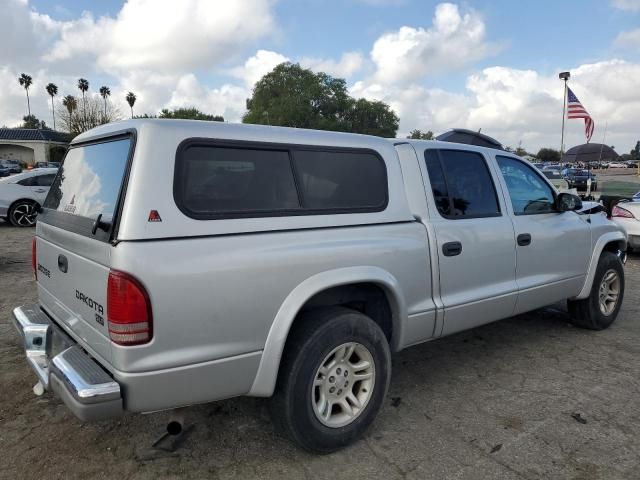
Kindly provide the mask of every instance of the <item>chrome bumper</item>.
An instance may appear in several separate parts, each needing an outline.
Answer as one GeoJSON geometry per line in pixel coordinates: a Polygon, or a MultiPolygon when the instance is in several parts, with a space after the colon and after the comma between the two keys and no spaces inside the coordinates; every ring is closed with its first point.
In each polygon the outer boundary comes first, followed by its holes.
{"type": "Polygon", "coordinates": [[[14,323],[23,340],[27,361],[36,374],[40,382],[46,390],[52,391],[59,396],[73,413],[82,420],[98,420],[123,415],[123,405],[120,385],[88,355],[65,333],[51,321],[47,315],[36,305],[14,308],[13,313],[14,323]]]}

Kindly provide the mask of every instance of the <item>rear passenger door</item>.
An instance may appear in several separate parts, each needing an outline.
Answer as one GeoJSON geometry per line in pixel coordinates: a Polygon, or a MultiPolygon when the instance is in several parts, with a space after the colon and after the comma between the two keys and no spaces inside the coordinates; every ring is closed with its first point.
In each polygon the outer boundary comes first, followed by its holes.
{"type": "Polygon", "coordinates": [[[515,240],[512,222],[504,212],[504,206],[496,190],[496,179],[483,154],[473,151],[446,149],[427,149],[424,153],[424,160],[428,177],[427,192],[429,207],[429,220],[436,237],[439,267],[440,298],[444,308],[444,324],[442,334],[446,335],[512,315],[517,297],[517,287],[515,279],[515,240]]]}

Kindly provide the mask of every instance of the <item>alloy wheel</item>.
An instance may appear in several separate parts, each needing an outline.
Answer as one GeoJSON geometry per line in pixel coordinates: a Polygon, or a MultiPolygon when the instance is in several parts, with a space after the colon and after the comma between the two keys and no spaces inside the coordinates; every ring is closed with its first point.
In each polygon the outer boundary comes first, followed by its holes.
{"type": "Polygon", "coordinates": [[[338,428],[352,423],[365,409],[372,395],[375,384],[375,366],[372,354],[364,345],[354,342],[349,342],[341,345],[332,350],[321,363],[314,378],[313,389],[311,398],[313,409],[317,419],[325,426],[333,428],[338,428]]]}

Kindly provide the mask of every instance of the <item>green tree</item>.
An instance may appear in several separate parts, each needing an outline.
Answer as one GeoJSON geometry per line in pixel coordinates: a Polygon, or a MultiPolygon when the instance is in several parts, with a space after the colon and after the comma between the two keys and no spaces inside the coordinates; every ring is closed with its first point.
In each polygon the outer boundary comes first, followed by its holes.
{"type": "Polygon", "coordinates": [[[631,158],[635,160],[640,160],[640,140],[636,142],[635,148],[630,151],[631,158]]]}
{"type": "Polygon", "coordinates": [[[68,95],[63,98],[62,104],[66,109],[68,113],[69,117],[71,117],[74,111],[77,107],[77,103],[76,98],[71,95],[68,95]]]}
{"type": "Polygon", "coordinates": [[[521,157],[523,157],[528,154],[526,150],[520,146],[516,148],[514,152],[515,154],[521,157]]]}
{"type": "Polygon", "coordinates": [[[107,113],[107,98],[111,95],[110,88],[106,86],[102,86],[101,88],[100,86],[99,92],[104,102],[104,114],[106,117],[107,113]]]}
{"type": "Polygon", "coordinates": [[[131,111],[131,118],[133,118],[134,117],[133,112],[133,107],[135,103],[137,98],[135,94],[132,92],[128,92],[125,98],[130,107],[131,111]]]}
{"type": "Polygon", "coordinates": [[[537,153],[536,157],[543,162],[547,162],[556,163],[560,161],[560,151],[550,148],[541,148],[537,153]]]}
{"type": "Polygon", "coordinates": [[[74,136],[103,124],[122,119],[120,111],[110,102],[105,107],[102,99],[95,96],[88,96],[85,100],[85,106],[82,108],[77,108],[80,101],[78,98],[69,95],[63,98],[62,104],[57,110],[56,114],[63,129],[74,136]]]}
{"type": "Polygon", "coordinates": [[[243,123],[264,124],[323,130],[346,131],[384,136],[395,136],[398,126],[398,116],[383,102],[371,102],[364,99],[355,99],[349,96],[345,80],[332,77],[323,72],[315,73],[296,64],[286,62],[277,66],[269,73],[264,76],[255,84],[251,98],[247,99],[247,111],[243,117],[243,123]]]}
{"type": "Polygon", "coordinates": [[[83,78],[79,78],[77,86],[80,91],[81,91],[83,102],[83,108],[86,108],[85,95],[85,94],[88,90],[89,86],[89,82],[85,79],[83,78]]]}
{"type": "Polygon", "coordinates": [[[224,118],[219,115],[213,115],[204,113],[193,107],[189,108],[179,108],[171,110],[166,109],[162,109],[159,115],[159,118],[172,119],[188,119],[195,120],[216,121],[223,122],[224,118]]]}
{"type": "Polygon", "coordinates": [[[434,135],[432,131],[422,132],[422,131],[418,129],[413,129],[407,137],[409,139],[434,140],[434,135]]]}
{"type": "Polygon", "coordinates": [[[45,88],[47,92],[51,97],[52,106],[53,126],[54,131],[55,129],[55,121],[54,100],[54,96],[57,95],[58,91],[58,87],[54,84],[52,83],[48,83],[45,88]]]}
{"type": "Polygon", "coordinates": [[[49,129],[44,121],[40,120],[34,115],[28,115],[23,117],[23,123],[17,128],[38,129],[49,129]]]}
{"type": "Polygon", "coordinates": [[[357,100],[350,99],[343,128],[338,129],[351,132],[378,136],[390,138],[396,136],[397,131],[399,124],[399,118],[385,103],[378,101],[370,101],[362,98],[357,100]]]}
{"type": "Polygon", "coordinates": [[[25,89],[27,98],[28,106],[28,116],[31,116],[30,108],[29,89],[32,84],[32,78],[31,76],[24,73],[21,73],[20,77],[18,77],[19,84],[25,89]]]}

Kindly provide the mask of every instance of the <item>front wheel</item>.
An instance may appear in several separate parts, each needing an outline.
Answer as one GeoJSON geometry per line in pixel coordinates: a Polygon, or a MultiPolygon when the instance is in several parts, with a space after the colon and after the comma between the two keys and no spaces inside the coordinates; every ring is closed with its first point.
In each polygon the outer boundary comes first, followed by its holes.
{"type": "Polygon", "coordinates": [[[374,420],[381,407],[388,388],[391,369],[390,349],[386,338],[380,327],[368,317],[358,312],[343,308],[331,308],[321,310],[305,315],[291,333],[284,353],[275,394],[271,403],[272,417],[277,428],[304,449],[318,453],[329,453],[352,443],[361,437],[374,420]]]}
{"type": "Polygon", "coordinates": [[[615,321],[623,301],[625,282],[623,265],[618,256],[611,252],[606,251],[600,256],[590,295],[587,299],[568,301],[568,308],[574,325],[583,328],[594,330],[602,330],[609,327],[615,321]]]}

